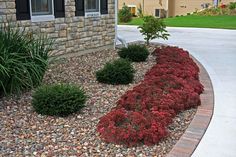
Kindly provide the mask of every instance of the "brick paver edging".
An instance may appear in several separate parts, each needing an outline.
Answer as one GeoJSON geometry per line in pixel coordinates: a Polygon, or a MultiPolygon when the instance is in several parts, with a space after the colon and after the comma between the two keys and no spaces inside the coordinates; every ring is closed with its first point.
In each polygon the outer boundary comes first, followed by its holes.
{"type": "Polygon", "coordinates": [[[197,60],[193,58],[194,60],[198,65],[200,69],[200,80],[201,82],[204,86],[204,92],[200,95],[201,101],[201,106],[198,107],[195,115],[192,121],[185,132],[169,153],[168,152],[167,157],[190,157],[193,153],[206,131],[211,120],[213,114],[214,104],[214,94],[212,84],[209,76],[206,70],[197,60]]]}

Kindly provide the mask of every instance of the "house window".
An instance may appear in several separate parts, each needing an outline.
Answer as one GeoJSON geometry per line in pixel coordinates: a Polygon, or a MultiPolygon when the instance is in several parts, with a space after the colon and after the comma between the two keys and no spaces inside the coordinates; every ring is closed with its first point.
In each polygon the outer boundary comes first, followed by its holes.
{"type": "Polygon", "coordinates": [[[53,0],[30,0],[31,14],[31,19],[33,22],[42,21],[47,21],[52,20],[56,17],[54,17],[53,4],[53,0]]]}
{"type": "Polygon", "coordinates": [[[155,15],[156,17],[160,17],[160,9],[155,9],[155,15]]]}
{"type": "Polygon", "coordinates": [[[85,0],[85,16],[99,16],[100,14],[100,7],[99,3],[100,5],[100,0],[85,0]]]}
{"type": "Polygon", "coordinates": [[[55,18],[60,18],[65,17],[65,1],[63,0],[15,0],[16,6],[16,16],[17,20],[29,20],[31,19],[33,21],[47,21],[52,20],[55,18]]]}
{"type": "Polygon", "coordinates": [[[129,7],[130,11],[133,16],[136,16],[136,7],[137,9],[136,5],[126,5],[129,7]]]}

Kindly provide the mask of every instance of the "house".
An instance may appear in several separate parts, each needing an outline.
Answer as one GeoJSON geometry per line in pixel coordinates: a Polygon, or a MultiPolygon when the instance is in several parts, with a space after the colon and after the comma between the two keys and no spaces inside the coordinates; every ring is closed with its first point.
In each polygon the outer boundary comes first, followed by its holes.
{"type": "Polygon", "coordinates": [[[236,0],[119,0],[119,9],[121,9],[123,5],[124,4],[128,6],[133,14],[138,15],[138,10],[141,9],[145,16],[146,15],[151,15],[162,18],[167,17],[179,15],[185,15],[192,12],[211,6],[222,3],[226,4],[236,0]]]}
{"type": "Polygon", "coordinates": [[[46,34],[47,36],[55,41],[54,48],[57,50],[54,55],[59,55],[77,52],[82,52],[95,49],[113,46],[114,42],[115,34],[115,0],[0,0],[0,23],[16,22],[19,27],[27,31],[31,31],[36,34],[39,33],[46,34]]]}
{"type": "Polygon", "coordinates": [[[134,15],[138,15],[138,10],[141,9],[145,16],[146,15],[152,15],[160,17],[165,17],[167,5],[168,5],[167,0],[163,0],[163,1],[161,4],[159,0],[119,0],[118,5],[119,9],[121,9],[125,3],[130,9],[132,14],[134,15]],[[159,15],[159,11],[162,10],[162,11],[159,15]]]}

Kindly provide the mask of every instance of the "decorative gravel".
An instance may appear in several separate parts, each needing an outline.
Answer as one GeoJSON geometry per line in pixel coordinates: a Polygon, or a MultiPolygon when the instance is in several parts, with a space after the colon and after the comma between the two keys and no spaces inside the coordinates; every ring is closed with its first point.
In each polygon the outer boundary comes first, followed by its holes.
{"type": "MultiPolygon", "coordinates": [[[[10,156],[14,157],[21,156],[105,156],[114,156],[118,157],[125,156],[165,156],[179,139],[190,123],[197,109],[187,110],[177,115],[173,123],[169,127],[170,135],[155,146],[141,146],[128,148],[124,146],[120,145],[109,144],[102,141],[96,131],[96,126],[99,121],[99,118],[108,112],[114,107],[117,100],[129,89],[131,89],[142,80],[144,75],[155,63],[155,57],[150,55],[147,62],[139,63],[133,63],[136,71],[135,80],[132,84],[126,85],[111,85],[101,84],[96,81],[95,72],[102,67],[107,62],[119,58],[115,50],[104,50],[91,53],[81,56],[58,60],[51,65],[45,76],[44,84],[61,83],[72,83],[82,86],[86,92],[89,98],[85,107],[81,112],[65,118],[52,117],[39,115],[33,111],[31,104],[31,96],[32,92],[27,92],[19,96],[0,98],[0,156],[10,156]]],[[[157,45],[153,45],[149,48],[151,53],[157,45]]]]}

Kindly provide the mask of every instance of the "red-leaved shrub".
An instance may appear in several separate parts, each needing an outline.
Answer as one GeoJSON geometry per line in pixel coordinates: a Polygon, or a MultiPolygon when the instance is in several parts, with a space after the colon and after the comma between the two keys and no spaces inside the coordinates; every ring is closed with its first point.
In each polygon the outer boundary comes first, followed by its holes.
{"type": "Polygon", "coordinates": [[[113,110],[105,116],[100,119],[100,123],[98,125],[98,131],[106,142],[110,142],[118,144],[125,144],[129,146],[131,146],[135,145],[139,142],[141,141],[148,145],[154,144],[158,142],[161,138],[167,135],[167,132],[164,125],[168,125],[171,121],[170,114],[167,112],[151,111],[151,112],[147,110],[139,111],[128,111],[123,108],[120,109],[117,109],[113,110]]]}
{"type": "Polygon", "coordinates": [[[157,59],[156,60],[157,64],[155,65],[146,73],[144,78],[139,85],[128,91],[118,100],[117,105],[111,112],[101,118],[97,128],[97,130],[104,141],[119,144],[124,144],[128,146],[133,146],[142,143],[149,145],[156,144],[168,134],[167,127],[178,112],[200,105],[200,95],[203,91],[203,87],[199,81],[199,68],[190,57],[188,52],[176,47],[165,47],[163,48],[159,48],[154,51],[157,59]]]}

